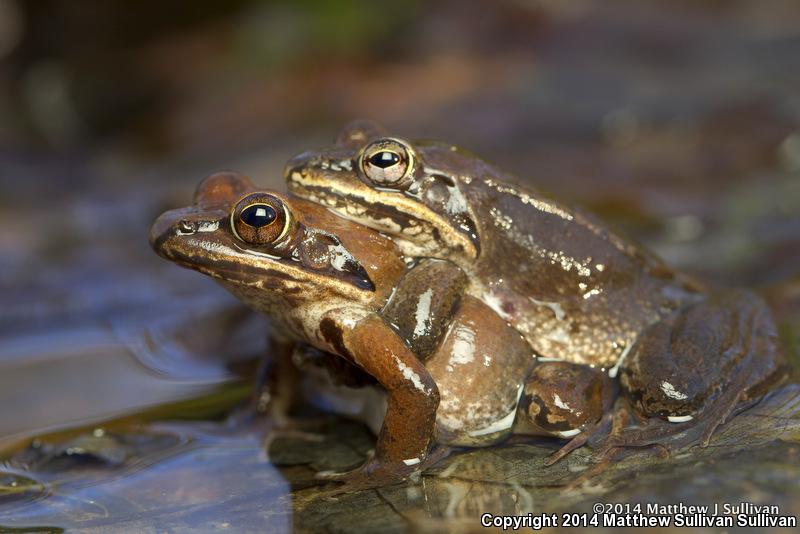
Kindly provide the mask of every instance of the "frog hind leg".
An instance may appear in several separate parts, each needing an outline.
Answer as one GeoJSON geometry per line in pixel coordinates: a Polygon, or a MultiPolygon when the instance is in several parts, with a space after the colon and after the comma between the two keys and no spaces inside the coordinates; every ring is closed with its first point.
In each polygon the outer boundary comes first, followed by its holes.
{"type": "Polygon", "coordinates": [[[684,448],[694,445],[707,446],[715,431],[742,408],[750,405],[787,376],[787,366],[778,342],[774,324],[766,306],[756,295],[738,291],[723,294],[680,310],[652,326],[644,333],[620,371],[622,391],[628,402],[620,409],[633,410],[645,421],[642,425],[611,434],[601,443],[595,456],[602,459],[620,448],[659,446],[668,450],[684,448]]]}
{"type": "Polygon", "coordinates": [[[611,408],[617,395],[617,384],[609,378],[607,374],[599,369],[563,361],[541,362],[534,368],[525,385],[520,405],[520,412],[534,427],[544,433],[568,439],[567,443],[544,462],[546,466],[552,465],[573,451],[583,446],[593,437],[607,432],[611,422],[611,408]]]}

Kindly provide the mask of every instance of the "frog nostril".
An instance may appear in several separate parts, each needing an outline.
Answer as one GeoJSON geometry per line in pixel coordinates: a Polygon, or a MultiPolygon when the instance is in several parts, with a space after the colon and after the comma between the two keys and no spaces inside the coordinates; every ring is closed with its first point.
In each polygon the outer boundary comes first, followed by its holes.
{"type": "Polygon", "coordinates": [[[183,235],[195,233],[197,229],[197,224],[193,221],[184,219],[179,222],[177,226],[177,232],[179,235],[183,235]]]}

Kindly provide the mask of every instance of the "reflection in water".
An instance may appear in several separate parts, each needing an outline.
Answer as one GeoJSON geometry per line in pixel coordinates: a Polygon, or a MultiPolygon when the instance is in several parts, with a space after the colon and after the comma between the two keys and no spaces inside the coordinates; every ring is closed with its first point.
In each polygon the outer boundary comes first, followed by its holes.
{"type": "Polygon", "coordinates": [[[0,504],[12,502],[18,505],[22,503],[42,497],[47,494],[47,488],[45,484],[34,479],[28,474],[22,474],[22,470],[18,471],[10,466],[3,466],[0,470],[0,504]]]}
{"type": "Polygon", "coordinates": [[[14,410],[0,410],[0,450],[8,448],[36,433],[100,422],[164,405],[208,395],[240,380],[231,370],[231,366],[244,360],[251,360],[263,353],[265,338],[264,321],[241,306],[206,298],[182,299],[180,309],[174,302],[160,308],[148,322],[119,321],[111,328],[99,326],[39,332],[0,339],[0,368],[4,381],[0,394],[0,405],[14,406],[14,410]],[[186,308],[197,311],[186,314],[186,308]]]}
{"type": "Polygon", "coordinates": [[[156,424],[142,430],[115,435],[92,432],[64,443],[32,446],[14,456],[7,467],[26,465],[36,472],[37,481],[9,472],[3,476],[4,488],[15,481],[19,489],[14,496],[4,490],[0,499],[0,525],[11,527],[50,525],[71,529],[142,532],[157,526],[159,531],[184,530],[214,531],[228,529],[233,532],[260,531],[268,524],[270,532],[288,532],[291,518],[286,499],[281,498],[289,493],[288,483],[266,460],[261,447],[260,433],[250,428],[233,428],[225,424],[203,423],[156,424]]]}
{"type": "Polygon", "coordinates": [[[250,393],[249,363],[264,353],[265,321],[241,306],[212,293],[199,292],[152,303],[148,316],[125,315],[87,320],[82,327],[25,331],[0,338],[0,404],[15,408],[0,410],[0,452],[6,460],[0,467],[0,531],[58,532],[61,528],[99,531],[141,531],[154,528],[209,531],[227,528],[237,531],[260,530],[269,517],[270,531],[287,532],[291,521],[286,505],[287,483],[265,459],[259,429],[212,421],[246,399],[250,393]],[[176,418],[204,419],[209,422],[162,424],[148,422],[176,418]]]}
{"type": "MultiPolygon", "coordinates": [[[[349,469],[361,464],[374,446],[374,436],[361,424],[334,416],[315,413],[298,414],[288,428],[278,429],[268,418],[231,417],[223,421],[190,421],[166,423],[109,422],[107,426],[41,436],[11,455],[0,470],[0,526],[18,528],[43,525],[94,532],[123,531],[230,531],[313,532],[322,530],[399,531],[410,529],[472,529],[483,512],[512,515],[587,509],[597,500],[632,502],[643,501],[706,503],[711,485],[717,500],[755,499],[757,494],[792,514],[793,497],[800,464],[783,461],[795,457],[800,431],[797,414],[800,386],[788,385],[722,428],[708,449],[696,449],[667,459],[636,453],[609,468],[583,492],[563,488],[591,464],[588,451],[578,450],[560,463],[546,468],[543,463],[558,445],[552,440],[517,437],[498,447],[458,451],[417,480],[401,485],[335,496],[336,485],[322,483],[314,478],[317,471],[349,469]]],[[[230,406],[230,400],[223,397],[209,403],[230,406]]],[[[170,417],[168,409],[160,417],[170,417]]]]}

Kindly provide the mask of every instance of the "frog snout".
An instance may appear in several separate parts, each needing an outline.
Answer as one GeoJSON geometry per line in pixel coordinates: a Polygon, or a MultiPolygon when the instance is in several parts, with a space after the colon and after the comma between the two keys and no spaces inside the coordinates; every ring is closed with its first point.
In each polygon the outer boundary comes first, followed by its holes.
{"type": "Polygon", "coordinates": [[[209,229],[210,224],[218,226],[218,221],[211,221],[187,208],[171,210],[159,216],[151,226],[149,237],[149,241],[152,248],[161,255],[165,255],[176,239],[209,229]]]}
{"type": "Polygon", "coordinates": [[[176,217],[176,210],[172,210],[164,213],[155,220],[151,226],[149,236],[149,242],[152,248],[160,255],[164,255],[166,243],[170,236],[174,235],[174,227],[177,220],[183,219],[176,217]]]}
{"type": "Polygon", "coordinates": [[[292,157],[286,165],[284,169],[284,178],[291,183],[292,177],[296,174],[301,174],[313,164],[312,161],[315,156],[315,152],[307,151],[292,157]]]}

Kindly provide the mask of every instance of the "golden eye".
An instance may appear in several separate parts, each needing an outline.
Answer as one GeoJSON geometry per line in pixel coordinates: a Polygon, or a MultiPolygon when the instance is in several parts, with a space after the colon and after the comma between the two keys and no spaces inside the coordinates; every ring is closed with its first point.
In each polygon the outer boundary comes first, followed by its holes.
{"type": "Polygon", "coordinates": [[[288,228],[289,218],[283,202],[275,196],[264,193],[253,193],[244,197],[238,202],[231,215],[232,228],[236,236],[248,243],[259,245],[266,245],[274,243],[284,236],[288,228]]]}
{"type": "Polygon", "coordinates": [[[414,158],[411,149],[401,142],[393,139],[383,139],[370,143],[362,153],[360,164],[363,173],[369,181],[379,186],[398,188],[407,186],[410,182],[409,178],[412,174],[414,163],[414,158]]]}

